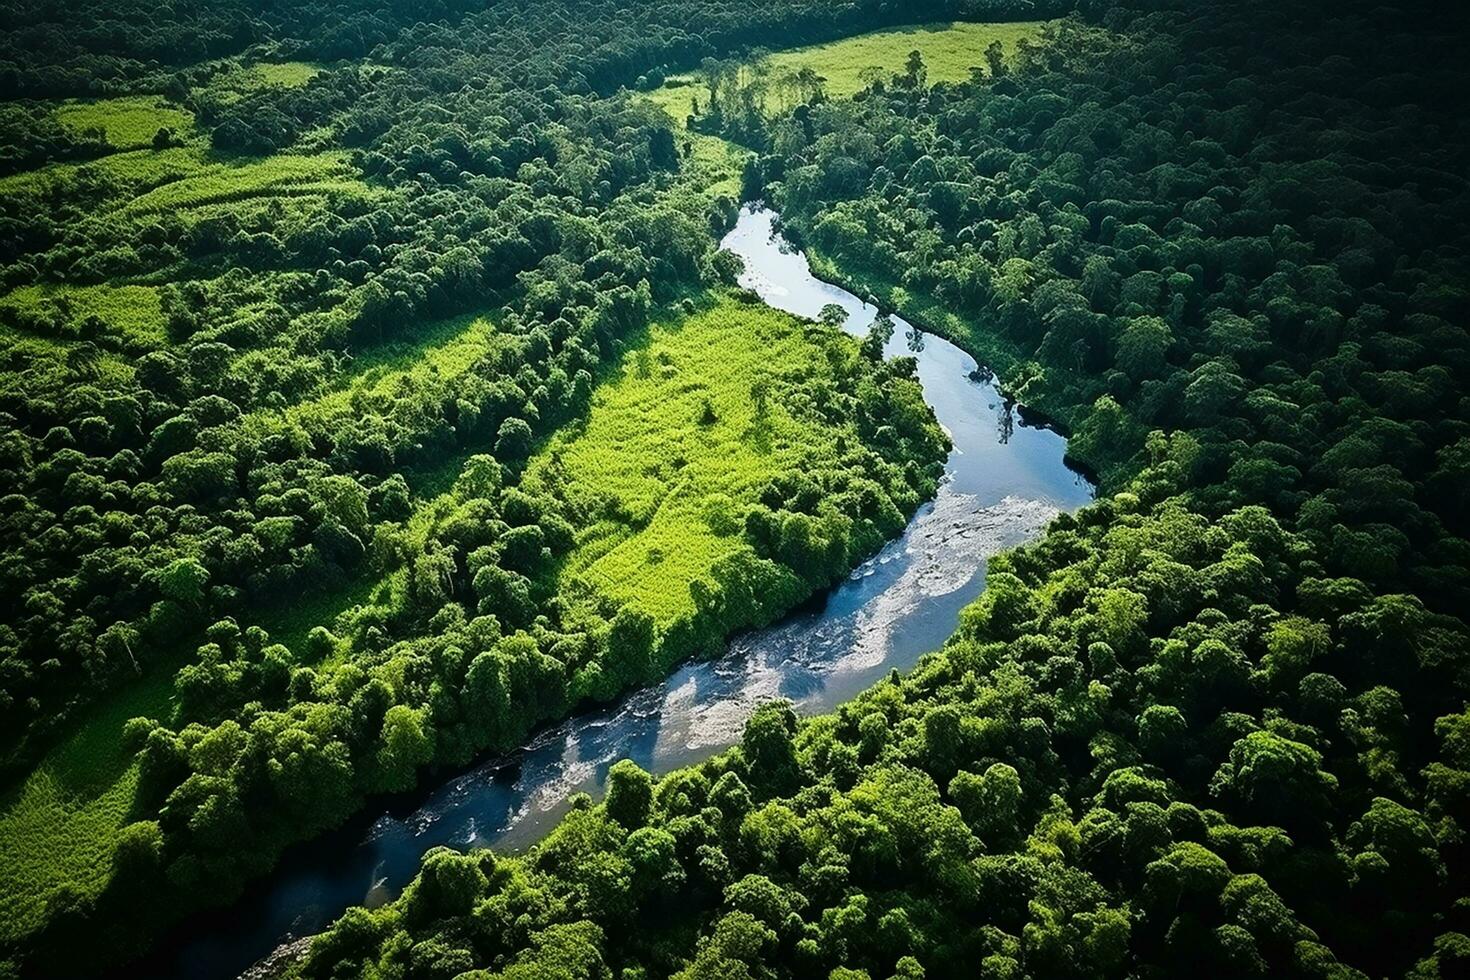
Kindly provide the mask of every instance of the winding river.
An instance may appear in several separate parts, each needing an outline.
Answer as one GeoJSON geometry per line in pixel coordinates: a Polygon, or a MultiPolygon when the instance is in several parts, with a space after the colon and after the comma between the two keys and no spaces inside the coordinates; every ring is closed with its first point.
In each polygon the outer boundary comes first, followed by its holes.
{"type": "MultiPolygon", "coordinates": [[[[417,870],[422,854],[436,845],[521,849],[535,842],[564,812],[571,793],[599,792],[610,764],[626,756],[657,775],[701,760],[739,741],[745,719],[761,701],[784,696],[806,714],[831,710],[895,668],[906,669],[953,632],[959,610],[981,592],[987,556],[1036,536],[1053,515],[1089,502],[1094,491],[1087,479],[1064,464],[1065,440],[1053,431],[1026,423],[992,385],[972,378],[977,363],[959,348],[930,334],[914,345],[910,325],[900,319],[887,353],[915,356],[926,399],[954,442],[945,479],[934,501],[922,506],[904,533],[824,597],[769,628],[737,636],[720,658],[686,665],[663,682],[542,732],[519,751],[498,757],[288,852],[278,868],[227,909],[202,914],[165,939],[144,971],[153,977],[233,977],[275,950],[322,929],[351,904],[390,901],[417,870]]],[[[774,307],[811,318],[828,302],[848,310],[847,330],[864,335],[877,311],[848,292],[812,277],[806,258],[774,234],[772,211],[747,207],[722,244],[746,261],[741,283],[774,307]]]]}

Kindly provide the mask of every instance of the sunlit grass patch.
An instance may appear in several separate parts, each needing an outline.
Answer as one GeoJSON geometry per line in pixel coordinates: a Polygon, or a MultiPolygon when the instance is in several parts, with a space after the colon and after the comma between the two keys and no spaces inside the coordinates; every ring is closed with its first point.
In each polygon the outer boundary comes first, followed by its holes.
{"type": "Polygon", "coordinates": [[[954,22],[921,25],[875,32],[829,43],[777,52],[769,57],[772,74],[783,75],[808,66],[824,79],[824,89],[829,97],[846,97],[864,89],[866,69],[877,69],[884,80],[903,70],[909,54],[917,49],[924,62],[929,83],[961,81],[969,77],[971,67],[985,67],[985,49],[998,40],[1007,56],[1013,55],[1020,40],[1037,38],[1045,22],[976,23],[954,22]]]}
{"type": "Polygon", "coordinates": [[[164,128],[171,129],[176,136],[191,132],[195,123],[192,113],[150,96],[135,96],[88,101],[67,102],[56,109],[57,122],[78,134],[93,130],[101,130],[110,145],[119,150],[131,150],[150,147],[157,132],[164,128]]]}
{"type": "Polygon", "coordinates": [[[77,333],[90,318],[96,317],[110,328],[150,344],[162,344],[166,339],[166,319],[162,310],[159,290],[151,285],[102,285],[86,286],[60,285],[33,285],[17,288],[0,299],[0,317],[24,329],[47,325],[43,332],[50,337],[77,333]]]}
{"type": "Polygon", "coordinates": [[[120,830],[127,823],[136,784],[136,765],[122,745],[121,731],[126,720],[137,716],[166,717],[173,689],[169,670],[156,670],[109,698],[89,715],[71,736],[57,745],[23,782],[9,790],[0,804],[0,942],[15,939],[43,922],[47,899],[63,885],[86,897],[100,892],[110,876],[110,859],[120,830]]]}
{"type": "MultiPolygon", "coordinates": [[[[911,51],[919,51],[924,62],[929,84],[967,80],[972,67],[985,67],[987,47],[998,40],[1007,59],[1014,55],[1019,40],[1039,37],[1045,21],[999,23],[935,23],[869,33],[829,43],[774,52],[765,63],[770,77],[778,79],[809,67],[822,79],[824,92],[831,98],[845,98],[863,89],[872,73],[885,80],[903,71],[911,51]]],[[[660,88],[641,95],[666,111],[676,124],[681,151],[687,145],[689,151],[680,168],[686,182],[709,195],[739,196],[741,172],[749,152],[724,139],[687,130],[684,124],[696,106],[706,110],[707,93],[700,73],[672,75],[660,88]]]]}
{"type": "Polygon", "coordinates": [[[531,464],[526,480],[533,488],[557,468],[569,501],[602,519],[582,528],[578,545],[564,567],[562,579],[577,578],[616,603],[635,602],[665,625],[694,610],[689,583],[707,577],[718,559],[750,547],[737,529],[741,509],[773,475],[804,471],[815,459],[836,458],[839,429],[796,417],[783,403],[789,380],[829,371],[824,348],[807,337],[802,322],[772,309],[727,300],[678,322],[654,327],[646,343],[625,357],[617,377],[598,388],[586,423],[553,438],[531,464]],[[760,412],[751,388],[764,379],[771,389],[760,412]]]}
{"type": "Polygon", "coordinates": [[[92,216],[106,221],[134,220],[168,212],[193,222],[225,211],[235,215],[277,205],[284,219],[310,216],[332,195],[370,199],[384,192],[364,182],[343,152],[279,154],[261,158],[226,158],[200,147],[190,146],[157,151],[149,149],[112,154],[85,164],[61,164],[0,178],[0,195],[71,196],[84,193],[95,200],[92,216]]]}
{"type": "Polygon", "coordinates": [[[285,87],[302,87],[323,71],[320,67],[309,62],[258,63],[250,67],[249,74],[261,84],[285,87]]]}
{"type": "Polygon", "coordinates": [[[202,148],[189,146],[158,151],[147,149],[115,153],[87,163],[54,164],[35,170],[0,177],[0,196],[66,194],[68,187],[92,175],[112,185],[116,193],[138,193],[197,173],[203,165],[206,153],[202,148]]]}
{"type": "Polygon", "coordinates": [[[680,75],[670,78],[661,88],[640,95],[664,110],[674,121],[682,160],[680,168],[682,179],[694,188],[712,198],[723,195],[735,199],[739,197],[741,176],[749,151],[721,138],[691,131],[685,128],[686,121],[703,89],[697,75],[680,75]],[[690,153],[684,155],[686,144],[690,153]]]}
{"type": "MultiPolygon", "coordinates": [[[[121,735],[125,723],[136,716],[167,721],[174,690],[174,669],[188,658],[176,653],[172,662],[155,663],[153,671],[115,692],[82,719],[74,732],[52,750],[34,771],[0,800],[0,942],[17,939],[43,922],[47,900],[62,885],[85,897],[100,893],[111,876],[111,857],[120,832],[129,821],[137,779],[136,759],[125,749],[121,735]]],[[[273,640],[303,652],[307,633],[316,625],[331,625],[337,611],[356,602],[369,601],[378,583],[360,582],[341,590],[307,595],[264,611],[250,620],[266,628],[273,640]]]]}
{"type": "MultiPolygon", "coordinates": [[[[308,429],[356,412],[354,406],[366,403],[385,407],[405,388],[418,388],[433,374],[444,380],[451,380],[463,374],[479,359],[508,340],[496,334],[493,325],[481,315],[465,315],[429,324],[413,339],[397,340],[372,349],[354,362],[342,384],[317,396],[300,401],[284,410],[287,419],[308,429]]],[[[244,424],[255,427],[270,427],[282,412],[266,409],[247,415],[244,424]]]]}
{"type": "Polygon", "coordinates": [[[372,192],[341,152],[308,155],[280,154],[260,159],[220,160],[202,161],[197,171],[155,188],[137,197],[125,206],[124,213],[192,210],[220,204],[231,204],[263,196],[321,195],[335,193],[356,196],[371,196],[372,192]]]}

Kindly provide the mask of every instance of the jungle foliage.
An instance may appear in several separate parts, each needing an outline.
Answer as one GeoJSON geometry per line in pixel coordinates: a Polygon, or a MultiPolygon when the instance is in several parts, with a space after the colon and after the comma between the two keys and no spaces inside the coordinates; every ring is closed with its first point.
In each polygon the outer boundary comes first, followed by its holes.
{"type": "Polygon", "coordinates": [[[69,973],[128,955],[185,910],[227,898],[290,842],[344,819],[367,794],[410,787],[423,769],[460,762],[590,698],[604,698],[819,589],[884,537],[931,491],[944,446],[903,361],[885,366],[725,294],[737,268],[714,247],[735,206],[685,176],[669,119],[617,87],[649,70],[726,52],[761,31],[814,40],[900,15],[879,2],[774,4],[753,17],[743,4],[586,3],[391,5],[52,3],[5,3],[0,106],[0,633],[0,762],[7,784],[0,821],[0,953],[35,970],[69,973]],[[659,622],[631,601],[563,583],[560,567],[582,547],[580,520],[643,530],[596,485],[562,500],[553,461],[524,489],[520,481],[551,434],[590,412],[597,383],[646,340],[652,319],[671,327],[713,316],[731,339],[745,329],[779,333],[811,363],[803,375],[731,373],[715,414],[760,402],[767,419],[747,427],[782,466],[707,477],[725,546],[686,609],[659,622]],[[125,726],[116,706],[141,708],[125,726]]]}
{"type": "Polygon", "coordinates": [[[723,71],[691,125],[759,149],[746,192],[766,196],[829,273],[986,354],[1015,395],[1070,422],[1073,452],[1105,474],[1106,499],[1055,522],[1040,542],[993,559],[985,590],[945,649],[830,715],[800,722],[780,704],[757,712],[737,750],[656,782],[628,763],[613,771],[605,804],[584,800],[547,840],[524,857],[435,851],[399,902],[379,911],[351,910],[296,969],[304,977],[832,977],[1463,976],[1470,963],[1467,826],[1470,816],[1470,638],[1462,614],[1470,595],[1470,374],[1466,77],[1462,16],[1430,4],[1094,2],[1009,58],[979,54],[970,81],[930,86],[921,57],[842,101],[814,90],[789,110],[762,99],[760,64],[723,71]]]}

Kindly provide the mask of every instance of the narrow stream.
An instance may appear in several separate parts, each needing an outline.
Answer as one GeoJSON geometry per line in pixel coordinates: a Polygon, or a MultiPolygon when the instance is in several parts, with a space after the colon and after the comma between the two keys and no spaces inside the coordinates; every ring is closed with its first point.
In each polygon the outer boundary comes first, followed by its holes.
{"type": "MultiPolygon", "coordinates": [[[[701,760],[739,741],[745,719],[763,701],[784,696],[806,715],[827,711],[846,701],[894,668],[905,669],[953,632],[959,610],[981,592],[987,556],[1036,536],[1053,515],[1089,502],[1094,488],[1064,463],[1065,440],[1053,431],[1027,424],[990,384],[972,380],[976,361],[941,337],[923,336],[921,350],[911,350],[910,325],[900,319],[887,353],[915,356],[926,399],[954,442],[945,480],[933,502],[922,506],[904,533],[816,604],[769,628],[736,637],[721,658],[686,665],[660,684],[545,731],[519,751],[492,759],[386,812],[370,815],[288,852],[279,867],[229,908],[199,916],[165,939],[145,970],[150,977],[233,977],[285,943],[321,930],[351,904],[375,905],[392,899],[417,870],[422,854],[439,844],[520,849],[532,844],[565,812],[568,796],[581,790],[599,794],[610,764],[627,757],[657,775],[701,760]]],[[[833,302],[848,310],[847,330],[864,335],[877,312],[852,294],[812,277],[806,258],[773,234],[774,212],[747,207],[722,243],[747,263],[741,282],[774,307],[808,317],[833,302]]]]}

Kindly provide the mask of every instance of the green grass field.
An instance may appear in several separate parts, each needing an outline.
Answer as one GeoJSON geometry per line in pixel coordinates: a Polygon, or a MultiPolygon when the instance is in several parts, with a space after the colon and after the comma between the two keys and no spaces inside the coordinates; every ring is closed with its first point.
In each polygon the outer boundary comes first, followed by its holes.
{"type": "MultiPolygon", "coordinates": [[[[449,381],[466,372],[478,359],[505,341],[497,336],[491,323],[481,315],[471,314],[425,324],[413,339],[400,340],[374,348],[354,360],[339,384],[320,394],[303,400],[284,409],[285,419],[309,429],[357,412],[354,406],[364,401],[370,404],[387,403],[406,385],[416,387],[434,375],[449,381]]],[[[241,423],[254,429],[267,428],[279,423],[281,411],[261,410],[246,416],[241,423]]]]}
{"type": "Polygon", "coordinates": [[[157,717],[166,714],[172,693],[172,673],[159,669],[117,693],[91,713],[71,736],[57,745],[23,782],[7,791],[0,805],[0,941],[15,940],[42,922],[48,897],[63,884],[86,896],[99,893],[109,877],[111,853],[119,831],[126,824],[136,782],[136,763],[121,747],[120,732],[129,718],[145,715],[157,717]]]}
{"type": "Polygon", "coordinates": [[[734,199],[739,197],[741,172],[749,152],[724,139],[687,130],[685,125],[692,108],[693,100],[703,90],[694,75],[681,75],[672,79],[662,87],[641,96],[658,105],[674,120],[680,141],[689,143],[691,154],[681,162],[681,180],[712,199],[723,195],[734,199]]]}
{"type": "Polygon", "coordinates": [[[361,180],[343,153],[279,154],[264,158],[220,159],[202,153],[194,171],[152,188],[129,201],[119,212],[124,215],[164,211],[202,217],[213,207],[236,209],[243,203],[262,200],[321,197],[331,193],[370,198],[375,192],[361,180]]]}
{"type": "Polygon", "coordinates": [[[64,330],[75,331],[91,316],[96,316],[112,327],[145,343],[157,345],[166,342],[166,322],[161,306],[159,290],[151,285],[105,285],[89,286],[55,285],[33,285],[19,287],[0,299],[0,316],[22,324],[39,319],[62,325],[64,330]]]}
{"type": "Polygon", "coordinates": [[[230,104],[254,92],[267,87],[295,88],[304,86],[323,71],[320,66],[306,62],[259,62],[247,65],[236,61],[215,62],[216,71],[204,85],[194,88],[194,94],[205,96],[222,104],[230,104]]]}
{"type": "Polygon", "coordinates": [[[70,101],[56,108],[56,119],[63,126],[77,133],[101,129],[112,148],[123,151],[151,147],[155,135],[161,127],[171,129],[178,136],[194,130],[194,117],[190,112],[167,104],[157,97],[136,96],[87,101],[70,101]]]}
{"type": "MultiPolygon", "coordinates": [[[[1007,56],[1013,55],[1019,40],[1038,36],[1045,21],[1000,23],[935,23],[865,34],[829,43],[771,53],[766,66],[773,79],[788,75],[808,66],[821,77],[828,97],[845,98],[863,89],[868,69],[878,69],[883,78],[901,72],[911,51],[920,51],[931,83],[968,79],[971,67],[985,65],[985,49],[994,41],[1000,41],[1007,56]]],[[[659,89],[640,95],[666,111],[680,131],[679,140],[688,143],[692,152],[681,166],[681,179],[709,196],[739,197],[741,171],[750,152],[724,139],[687,130],[684,124],[705,88],[698,72],[672,76],[659,89]]]]}
{"type": "Polygon", "coordinates": [[[902,71],[910,51],[919,51],[926,67],[929,83],[966,80],[971,67],[985,66],[984,50],[994,41],[1000,41],[1007,55],[1013,54],[1019,39],[1037,37],[1045,22],[978,23],[954,22],[921,25],[860,35],[834,42],[773,53],[769,62],[772,74],[777,77],[808,66],[824,79],[824,88],[829,97],[846,97],[861,90],[865,84],[862,79],[865,69],[877,68],[885,78],[902,71]]]}
{"type": "Polygon", "coordinates": [[[115,153],[85,164],[69,163],[53,164],[33,171],[25,171],[0,178],[0,196],[47,195],[59,186],[63,194],[68,186],[75,183],[82,168],[91,168],[106,180],[116,185],[120,193],[138,194],[197,173],[205,154],[199,147],[174,147],[160,151],[144,149],[115,153]]]}
{"type": "Polygon", "coordinates": [[[653,326],[647,343],[624,359],[616,378],[598,388],[587,424],[553,438],[531,464],[526,481],[533,486],[542,481],[554,455],[568,483],[567,497],[607,516],[581,531],[579,545],[563,567],[563,579],[578,579],[617,603],[636,602],[664,626],[694,609],[688,584],[707,575],[716,560],[750,546],[717,517],[738,514],[765,482],[778,473],[800,471],[813,459],[835,457],[839,429],[797,419],[781,404],[793,378],[830,371],[821,346],[804,336],[803,323],[783,313],[726,299],[681,321],[653,326]],[[751,387],[761,377],[770,380],[772,390],[766,417],[758,422],[751,387]],[[702,421],[706,400],[713,409],[715,421],[702,421]]]}
{"type": "Polygon", "coordinates": [[[292,88],[303,86],[323,71],[319,66],[305,62],[261,63],[252,65],[248,72],[261,84],[292,88]]]}

